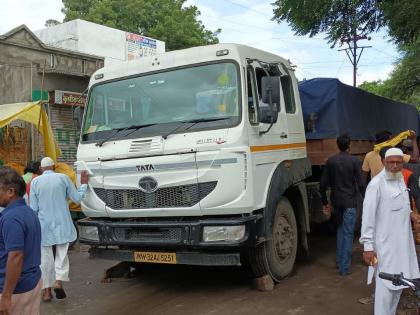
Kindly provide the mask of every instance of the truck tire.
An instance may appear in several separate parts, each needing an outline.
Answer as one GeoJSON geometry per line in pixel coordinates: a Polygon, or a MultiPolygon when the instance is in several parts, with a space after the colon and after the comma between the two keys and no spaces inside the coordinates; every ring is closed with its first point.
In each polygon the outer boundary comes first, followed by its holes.
{"type": "Polygon", "coordinates": [[[249,262],[255,277],[260,277],[268,274],[276,283],[287,276],[292,272],[296,258],[298,242],[298,230],[295,215],[292,207],[290,203],[286,198],[282,197],[278,201],[275,213],[273,225],[272,225],[270,238],[266,241],[250,251],[249,256],[249,262]]]}

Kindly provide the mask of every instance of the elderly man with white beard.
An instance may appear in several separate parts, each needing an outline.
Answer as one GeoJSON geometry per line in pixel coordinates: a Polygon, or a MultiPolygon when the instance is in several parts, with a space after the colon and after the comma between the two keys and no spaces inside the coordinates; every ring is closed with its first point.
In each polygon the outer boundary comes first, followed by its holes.
{"type": "Polygon", "coordinates": [[[374,315],[395,315],[402,289],[403,288],[394,286],[391,282],[378,277],[379,272],[384,272],[394,274],[403,272],[405,278],[419,278],[420,274],[410,220],[420,221],[420,216],[411,211],[408,190],[405,185],[401,171],[403,167],[403,152],[397,148],[390,148],[385,152],[384,169],[371,180],[367,188],[363,205],[362,227],[360,241],[364,246],[363,257],[366,263],[372,266],[376,264],[375,271],[376,281],[374,315]]]}

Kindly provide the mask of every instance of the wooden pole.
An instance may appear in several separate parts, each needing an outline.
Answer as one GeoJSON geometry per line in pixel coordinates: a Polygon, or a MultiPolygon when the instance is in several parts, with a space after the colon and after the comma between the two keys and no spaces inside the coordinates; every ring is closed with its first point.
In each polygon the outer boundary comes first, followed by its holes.
{"type": "Polygon", "coordinates": [[[44,62],[43,72],[42,73],[41,86],[40,95],[41,93],[40,100],[40,110],[38,124],[38,129],[40,126],[41,116],[41,112],[43,104],[43,96],[44,80],[46,64],[46,59],[44,62]]]}

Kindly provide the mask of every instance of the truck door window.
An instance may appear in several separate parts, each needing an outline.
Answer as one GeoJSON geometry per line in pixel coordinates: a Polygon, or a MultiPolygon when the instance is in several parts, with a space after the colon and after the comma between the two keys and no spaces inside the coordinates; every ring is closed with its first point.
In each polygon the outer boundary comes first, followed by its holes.
{"type": "Polygon", "coordinates": [[[256,92],[255,79],[254,72],[252,67],[248,67],[247,70],[247,90],[248,96],[247,94],[248,107],[249,119],[251,124],[257,124],[259,123],[258,112],[257,96],[258,96],[256,92]]]}
{"type": "MultiPolygon", "coordinates": [[[[261,107],[265,106],[269,107],[269,104],[262,102],[262,78],[267,75],[265,71],[261,68],[260,67],[256,67],[255,69],[256,79],[258,91],[259,106],[261,107]]],[[[275,66],[271,66],[267,69],[271,77],[272,76],[277,76],[281,75],[279,69],[275,66]]],[[[276,104],[278,112],[279,111],[280,113],[281,109],[280,104],[276,104]]]]}
{"type": "Polygon", "coordinates": [[[285,105],[286,113],[295,113],[296,109],[294,94],[293,85],[289,70],[282,64],[281,66],[284,73],[284,74],[281,75],[281,84],[284,100],[285,105]]]}

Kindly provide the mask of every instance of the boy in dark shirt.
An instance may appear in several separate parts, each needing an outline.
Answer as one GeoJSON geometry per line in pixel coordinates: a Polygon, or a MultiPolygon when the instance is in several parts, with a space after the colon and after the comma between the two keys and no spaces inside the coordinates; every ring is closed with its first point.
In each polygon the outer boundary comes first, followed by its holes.
{"type": "Polygon", "coordinates": [[[353,237],[356,218],[357,199],[359,193],[364,193],[364,187],[361,169],[361,161],[349,153],[351,138],[346,134],[337,137],[337,145],[340,151],[339,153],[329,158],[326,163],[321,180],[320,187],[324,213],[330,215],[332,206],[334,209],[339,221],[337,233],[337,241],[336,262],[340,275],[344,276],[348,275],[350,271],[353,237]],[[329,186],[331,189],[331,207],[328,201],[326,191],[329,186]]]}

